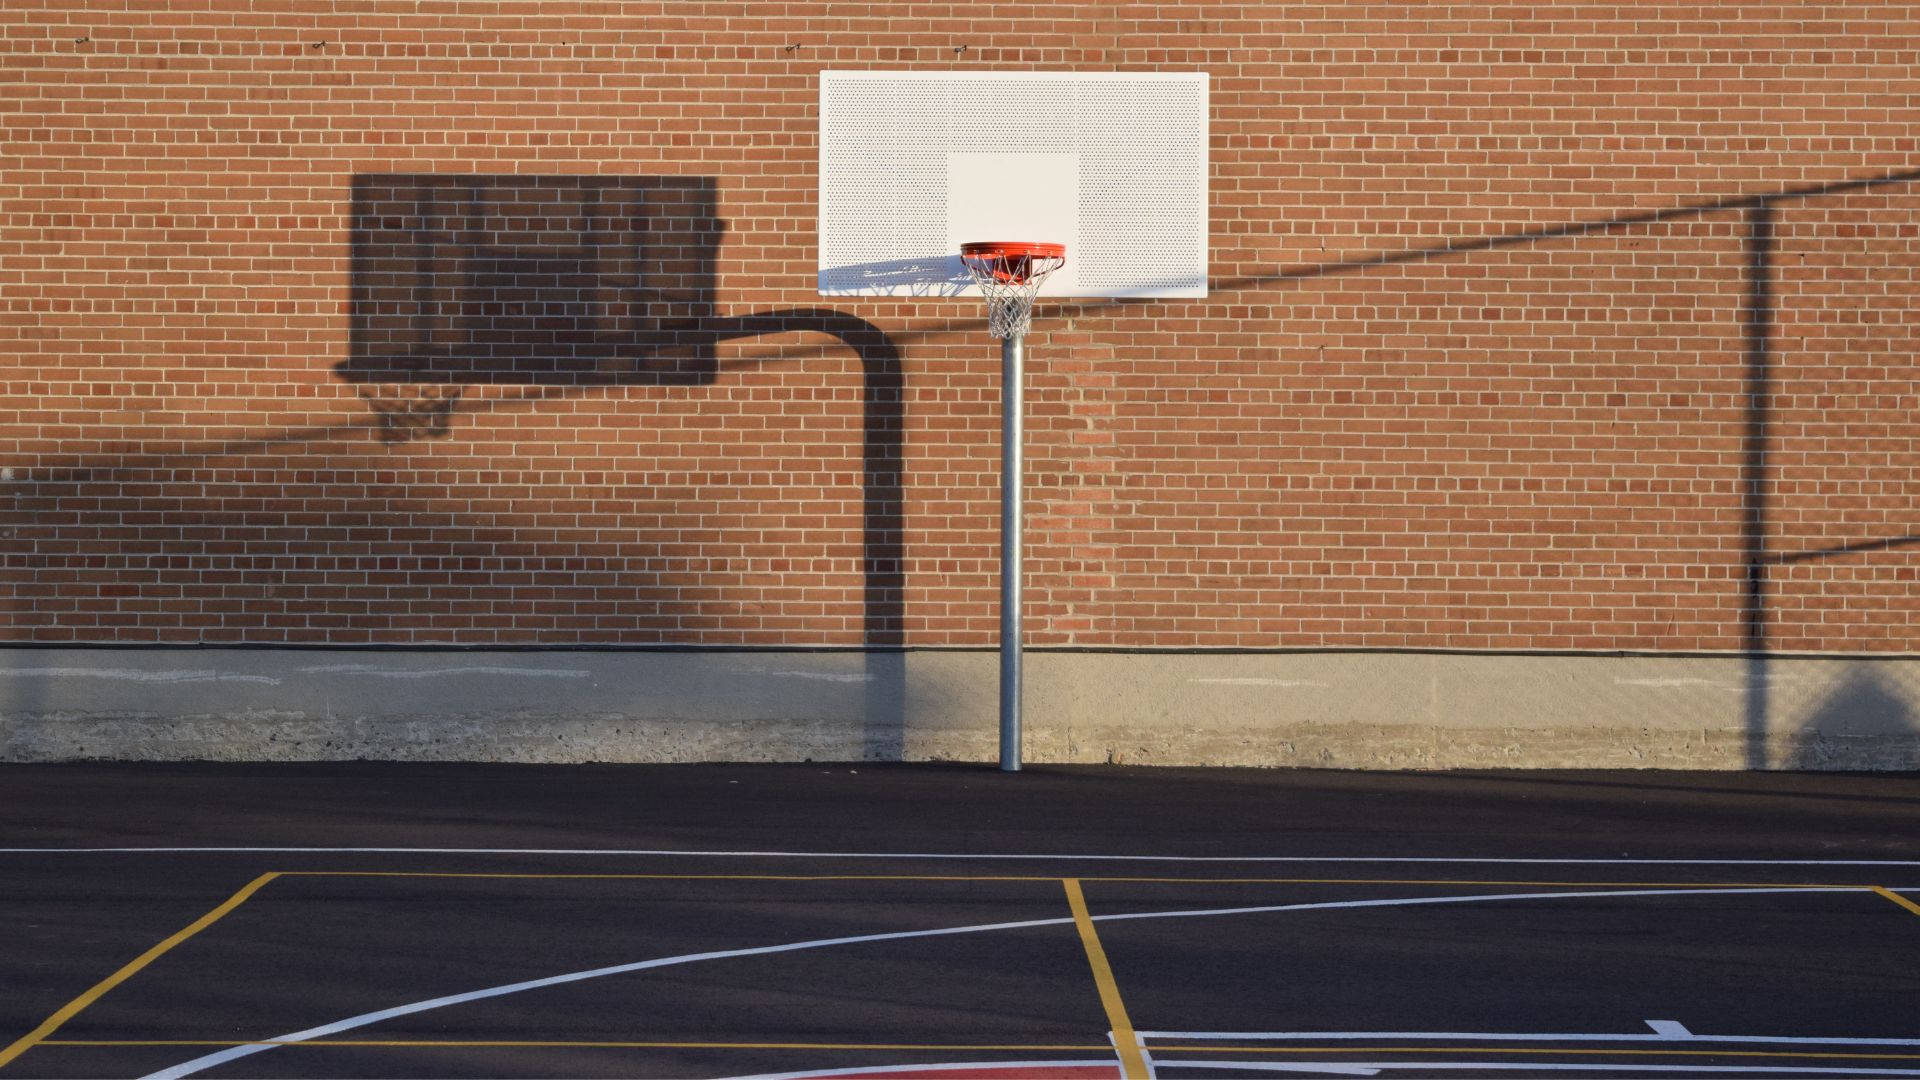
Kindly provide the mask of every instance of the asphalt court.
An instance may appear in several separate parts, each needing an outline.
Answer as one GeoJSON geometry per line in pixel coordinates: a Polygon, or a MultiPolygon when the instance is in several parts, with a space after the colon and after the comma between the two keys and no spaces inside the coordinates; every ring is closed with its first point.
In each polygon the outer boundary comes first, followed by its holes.
{"type": "MultiPolygon", "coordinates": [[[[1920,790],[1913,778],[1872,778],[1854,791],[1786,777],[1759,793],[1754,813],[1796,837],[1827,830],[1815,847],[1760,857],[1730,806],[1702,782],[1710,826],[1693,839],[1680,819],[1652,852],[1602,851],[1576,835],[1563,853],[1492,854],[1501,837],[1483,834],[1481,848],[1386,856],[1275,850],[1187,855],[1129,817],[1185,833],[1166,817],[1209,810],[1183,795],[1157,807],[1111,805],[1114,834],[1080,852],[1039,845],[1056,833],[1037,823],[998,850],[907,850],[900,822],[874,821],[865,850],[741,849],[493,846],[519,817],[498,803],[411,829],[419,845],[162,843],[77,819],[62,837],[28,835],[0,852],[12,945],[0,949],[0,1076],[1251,1076],[1920,1076],[1920,861],[1847,829],[1907,818],[1920,790]],[[1737,853],[1710,851],[1717,832],[1737,853]]],[[[1027,790],[953,770],[933,779],[957,810],[977,800],[1025,799],[1063,781],[1040,773],[1027,790]]],[[[716,771],[674,792],[711,796],[779,773],[716,771]]],[[[1150,796],[1156,777],[1094,776],[1093,792],[1150,796]]],[[[929,795],[928,777],[882,775],[871,802],[884,807],[900,784],[929,795]]],[[[366,813],[351,770],[332,778],[352,818],[366,813]]],[[[369,840],[351,828],[318,828],[303,840],[369,840]]],[[[1318,821],[1317,840],[1335,840],[1340,822],[1318,821]]],[[[221,778],[190,773],[177,793],[221,778]]],[[[629,825],[628,840],[661,839],[629,825]]]]}

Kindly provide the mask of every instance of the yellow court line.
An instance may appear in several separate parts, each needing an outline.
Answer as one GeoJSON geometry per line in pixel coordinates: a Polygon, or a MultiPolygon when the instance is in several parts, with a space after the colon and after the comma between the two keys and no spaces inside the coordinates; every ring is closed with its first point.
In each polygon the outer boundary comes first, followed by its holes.
{"type": "MultiPolygon", "coordinates": [[[[1866,890],[1874,887],[1863,884],[1827,883],[1690,881],[1684,882],[1551,881],[1450,879],[1260,878],[1256,877],[1217,878],[1083,875],[1074,880],[1108,883],[1170,884],[1248,884],[1454,886],[1578,888],[1642,888],[1866,890]]],[[[461,872],[350,871],[282,871],[283,877],[437,878],[460,879],[720,881],[888,881],[917,882],[1057,882],[1064,879],[1043,875],[888,875],[866,874],[816,875],[461,872]]]]}
{"type": "Polygon", "coordinates": [[[1920,915],[1920,905],[1887,888],[1875,886],[1872,891],[1916,915],[1920,915]]]}
{"type": "Polygon", "coordinates": [[[1147,1080],[1151,1075],[1146,1067],[1143,1050],[1125,1009],[1108,961],[1095,929],[1078,879],[1061,879],[1110,1027],[1114,1043],[1120,1057],[1125,1080],[1147,1080]]]}
{"type": "Polygon", "coordinates": [[[1920,1060],[1920,1054],[1790,1051],[1750,1051],[1735,1049],[1697,1050],[1667,1049],[1577,1049],[1459,1045],[1417,1047],[1291,1046],[1239,1046],[1192,1044],[1169,1045],[1154,1042],[1149,1047],[1154,1054],[1220,1052],[1256,1054],[1469,1054],[1588,1056],[1676,1056],[1805,1059],[1920,1060]]]}
{"type": "MultiPolygon", "coordinates": [[[[54,1047],[183,1047],[222,1046],[438,1048],[487,1048],[785,1049],[854,1051],[1113,1052],[1114,1046],[1098,1044],[967,1044],[637,1041],[533,1040],[359,1040],[341,1039],[229,1041],[225,1040],[46,1040],[39,1045],[54,1047]]],[[[1608,1056],[1678,1056],[1919,1061],[1920,1054],[1793,1051],[1751,1051],[1732,1048],[1708,1050],[1624,1048],[1620,1049],[1524,1047],[1490,1047],[1458,1045],[1424,1047],[1286,1046],[1232,1046],[1197,1044],[1174,1045],[1148,1041],[1144,1047],[1156,1053],[1202,1053],[1214,1051],[1255,1054],[1349,1054],[1460,1053],[1608,1056]]]]}
{"type": "Polygon", "coordinates": [[[0,1051],[0,1068],[6,1065],[34,1046],[105,994],[178,945],[192,937],[235,909],[266,884],[282,875],[270,871],[255,878],[225,901],[190,924],[152,947],[53,1013],[36,1028],[0,1051]]]}
{"type": "Polygon", "coordinates": [[[1117,876],[1110,877],[1082,876],[1079,880],[1107,883],[1172,884],[1280,884],[1327,885],[1440,886],[1592,888],[1642,888],[1743,890],[1760,889],[1831,890],[1864,890],[1872,887],[1864,884],[1826,883],[1693,881],[1689,882],[1580,881],[1483,880],[1471,879],[1364,879],[1342,878],[1216,878],[1117,876]]]}
{"type": "Polygon", "coordinates": [[[1113,1047],[1105,1044],[931,1044],[768,1042],[620,1041],[550,1040],[359,1040],[339,1039],[230,1041],[226,1040],[47,1040],[39,1045],[66,1047],[191,1047],[220,1046],[439,1048],[599,1048],[674,1049],[783,1049],[853,1051],[1112,1052],[1113,1047]]]}
{"type": "Polygon", "coordinates": [[[1058,877],[1039,875],[1024,876],[914,875],[851,875],[700,874],[453,872],[354,871],[284,871],[285,877],[443,878],[454,879],[559,880],[748,881],[884,881],[931,882],[1058,882],[1058,877]]]}

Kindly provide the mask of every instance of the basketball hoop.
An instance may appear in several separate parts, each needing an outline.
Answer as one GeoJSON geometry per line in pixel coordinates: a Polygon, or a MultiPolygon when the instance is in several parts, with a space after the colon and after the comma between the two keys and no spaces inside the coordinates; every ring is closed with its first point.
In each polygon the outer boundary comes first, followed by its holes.
{"type": "Polygon", "coordinates": [[[1037,242],[972,242],[961,245],[961,259],[987,299],[989,311],[989,330],[992,336],[1002,339],[1023,337],[1030,326],[1032,307],[1039,288],[1047,275],[1064,264],[1066,249],[1064,244],[1037,242]]]}
{"type": "Polygon", "coordinates": [[[1065,263],[1066,245],[1046,242],[974,242],[961,244],[961,259],[989,303],[989,332],[1002,342],[1002,438],[1000,604],[1000,770],[1019,771],[1021,761],[1022,608],[1023,425],[1024,337],[1030,325],[1033,303],[1044,278],[1065,263]]]}

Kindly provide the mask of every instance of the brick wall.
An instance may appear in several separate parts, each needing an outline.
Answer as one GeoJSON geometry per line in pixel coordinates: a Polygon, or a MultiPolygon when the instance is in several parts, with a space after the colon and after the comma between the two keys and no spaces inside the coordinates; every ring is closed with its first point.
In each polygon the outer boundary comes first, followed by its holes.
{"type": "Polygon", "coordinates": [[[1030,345],[1030,641],[1049,645],[1906,652],[1920,651],[1920,181],[1920,4],[806,4],[131,0],[0,8],[0,592],[6,640],[47,642],[860,644],[987,645],[995,639],[998,354],[974,302],[823,301],[814,294],[816,72],[828,67],[1206,70],[1213,76],[1212,295],[1205,301],[1043,304],[1030,345]]]}

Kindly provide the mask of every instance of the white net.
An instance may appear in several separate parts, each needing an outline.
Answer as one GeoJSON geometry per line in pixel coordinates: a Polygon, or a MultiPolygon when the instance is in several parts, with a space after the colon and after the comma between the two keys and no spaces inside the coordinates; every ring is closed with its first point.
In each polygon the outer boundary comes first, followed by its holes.
{"type": "Polygon", "coordinates": [[[1046,276],[1065,262],[1063,257],[1047,254],[1013,253],[966,253],[962,258],[988,303],[990,335],[1002,339],[1025,336],[1030,326],[1032,309],[1039,287],[1046,276]]]}

